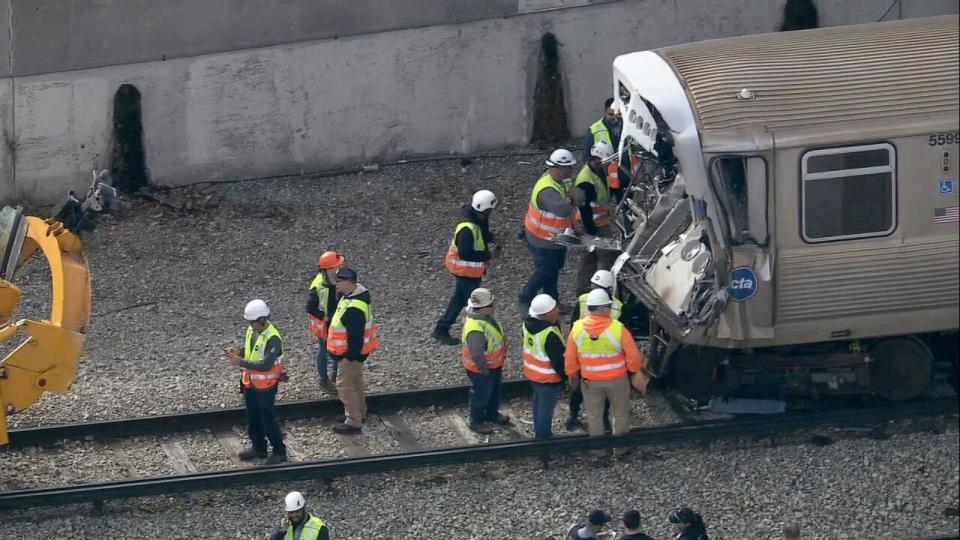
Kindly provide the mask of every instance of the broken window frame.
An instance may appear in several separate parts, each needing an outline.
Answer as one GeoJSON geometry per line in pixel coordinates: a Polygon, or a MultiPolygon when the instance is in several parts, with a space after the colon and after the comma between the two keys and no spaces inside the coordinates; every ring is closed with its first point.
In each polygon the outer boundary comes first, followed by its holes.
{"type": "Polygon", "coordinates": [[[754,245],[764,247],[768,245],[770,236],[769,229],[769,166],[764,156],[755,154],[726,154],[713,157],[709,165],[710,183],[716,199],[724,215],[726,235],[732,245],[754,245]],[[746,193],[745,216],[746,229],[737,231],[736,220],[727,196],[727,192],[719,171],[720,161],[729,159],[738,159],[744,162],[744,180],[747,189],[746,193]],[[754,237],[759,231],[752,230],[751,223],[751,195],[748,163],[749,159],[759,159],[763,164],[763,191],[760,202],[763,209],[762,222],[763,227],[762,238],[754,237]]]}
{"type": "Polygon", "coordinates": [[[898,227],[897,171],[896,147],[888,142],[874,143],[812,149],[803,153],[800,162],[800,231],[802,239],[808,243],[819,243],[890,236],[898,227]],[[806,191],[808,183],[820,180],[833,180],[875,174],[886,174],[890,173],[890,225],[888,229],[869,232],[823,237],[810,237],[807,233],[807,224],[806,191]],[[888,160],[886,165],[824,171],[814,173],[808,172],[809,160],[818,156],[859,153],[882,149],[887,151],[888,160]]]}

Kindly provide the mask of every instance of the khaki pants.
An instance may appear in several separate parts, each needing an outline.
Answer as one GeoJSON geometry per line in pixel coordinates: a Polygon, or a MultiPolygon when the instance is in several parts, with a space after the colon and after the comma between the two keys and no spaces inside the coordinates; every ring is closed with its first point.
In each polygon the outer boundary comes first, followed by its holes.
{"type": "MultiPolygon", "coordinates": [[[[590,290],[590,279],[595,272],[600,269],[609,270],[614,263],[618,255],[615,251],[596,249],[591,252],[584,251],[579,260],[576,275],[576,294],[579,295],[590,290]]],[[[612,236],[612,231],[609,226],[599,229],[600,235],[598,236],[607,237],[612,236]]]]}
{"type": "Polygon", "coordinates": [[[367,415],[363,377],[363,362],[342,359],[339,364],[339,370],[337,382],[338,395],[344,406],[345,424],[355,427],[362,427],[362,423],[367,415]]]}
{"type": "Polygon", "coordinates": [[[630,428],[630,397],[631,393],[629,379],[626,375],[609,381],[593,381],[584,379],[581,382],[589,436],[602,436],[604,432],[603,419],[604,405],[605,401],[610,401],[610,421],[613,434],[618,435],[628,432],[630,428]]]}

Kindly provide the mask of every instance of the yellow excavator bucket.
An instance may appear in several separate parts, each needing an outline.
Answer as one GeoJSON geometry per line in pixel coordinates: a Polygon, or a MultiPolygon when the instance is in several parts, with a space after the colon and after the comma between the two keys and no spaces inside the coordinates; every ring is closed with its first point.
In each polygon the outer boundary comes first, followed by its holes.
{"type": "Polygon", "coordinates": [[[0,212],[0,317],[0,344],[16,339],[21,341],[0,363],[0,405],[5,413],[0,416],[0,446],[9,443],[6,416],[25,410],[37,401],[44,391],[66,393],[73,379],[77,362],[83,350],[86,328],[89,324],[91,311],[91,288],[89,266],[83,253],[81,239],[57,221],[23,216],[19,209],[5,207],[0,212]],[[38,252],[42,252],[49,265],[52,284],[52,302],[49,320],[22,320],[10,322],[23,293],[11,281],[16,270],[38,252]]]}

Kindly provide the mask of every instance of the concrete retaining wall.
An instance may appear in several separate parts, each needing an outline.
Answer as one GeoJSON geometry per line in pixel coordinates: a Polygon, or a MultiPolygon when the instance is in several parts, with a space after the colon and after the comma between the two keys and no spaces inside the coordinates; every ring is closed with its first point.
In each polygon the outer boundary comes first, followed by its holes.
{"type": "MultiPolygon", "coordinates": [[[[595,119],[610,88],[610,63],[617,54],[694,40],[775,30],[780,24],[783,3],[748,0],[647,0],[643,1],[525,0],[478,2],[467,0],[411,0],[403,10],[378,11],[367,5],[384,4],[373,0],[260,2],[237,0],[161,3],[148,0],[100,0],[87,9],[57,0],[5,0],[0,3],[0,18],[14,31],[0,32],[0,91],[0,129],[5,143],[0,148],[0,200],[59,201],[67,188],[84,188],[92,166],[109,166],[112,98],[120,84],[134,84],[142,94],[144,137],[150,180],[163,186],[301,172],[420,154],[475,151],[526,143],[533,122],[530,116],[540,37],[552,31],[559,40],[569,119],[578,132],[595,119]],[[123,29],[113,29],[114,17],[125,17],[123,29]],[[573,3],[591,5],[555,10],[550,8],[573,3]],[[185,17],[182,27],[170,22],[172,16],[185,17]],[[380,31],[400,25],[419,27],[380,31]],[[273,45],[286,35],[291,43],[273,45]],[[321,39],[341,29],[336,39],[321,39]]],[[[845,0],[817,1],[823,25],[873,21],[890,6],[889,0],[864,0],[851,7],[845,0]]],[[[891,18],[957,12],[957,0],[904,0],[887,15],[891,18]]]]}

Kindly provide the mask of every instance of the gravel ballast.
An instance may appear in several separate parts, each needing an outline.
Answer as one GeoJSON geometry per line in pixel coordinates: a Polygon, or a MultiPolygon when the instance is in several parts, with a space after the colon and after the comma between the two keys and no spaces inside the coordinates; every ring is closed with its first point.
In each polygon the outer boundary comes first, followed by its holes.
{"type": "Polygon", "coordinates": [[[824,431],[835,442],[824,447],[798,440],[777,447],[768,441],[726,440],[707,447],[650,447],[604,467],[585,455],[557,458],[546,471],[536,459],[408,471],[394,474],[348,477],[328,482],[308,482],[169,497],[109,502],[103,512],[94,516],[86,506],[4,512],[0,517],[0,537],[14,539],[57,537],[84,538],[264,538],[280,520],[282,495],[295,488],[304,491],[310,507],[331,523],[332,538],[365,540],[394,538],[517,539],[560,539],[566,528],[595,506],[617,513],[632,507],[641,511],[647,531],[661,539],[671,537],[666,517],[677,504],[688,504],[702,511],[713,539],[774,539],[784,521],[799,522],[807,539],[900,539],[958,530],[958,485],[960,481],[957,422],[956,417],[893,434],[886,440],[858,439],[855,431],[824,431]]]}

